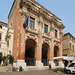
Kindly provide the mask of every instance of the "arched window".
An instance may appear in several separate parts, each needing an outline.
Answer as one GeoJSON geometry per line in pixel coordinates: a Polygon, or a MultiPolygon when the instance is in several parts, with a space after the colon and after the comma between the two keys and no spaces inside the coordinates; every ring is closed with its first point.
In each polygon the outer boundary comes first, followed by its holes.
{"type": "Polygon", "coordinates": [[[0,27],[1,28],[2,28],[1,24],[0,27]]]}

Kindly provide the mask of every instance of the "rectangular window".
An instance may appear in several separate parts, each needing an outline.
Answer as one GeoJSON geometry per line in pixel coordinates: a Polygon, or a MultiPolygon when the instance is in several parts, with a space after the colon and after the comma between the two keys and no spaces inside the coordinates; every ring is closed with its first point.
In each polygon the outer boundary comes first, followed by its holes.
{"type": "Polygon", "coordinates": [[[44,27],[44,33],[48,33],[48,25],[45,24],[44,27]]]}
{"type": "Polygon", "coordinates": [[[1,32],[0,34],[0,42],[1,40],[1,32]]]}
{"type": "Polygon", "coordinates": [[[34,28],[35,19],[30,17],[30,22],[29,26],[31,29],[35,29],[34,28]]]}
{"type": "Polygon", "coordinates": [[[74,44],[73,46],[73,51],[74,49],[74,44]]]}
{"type": "Polygon", "coordinates": [[[55,38],[57,38],[57,30],[55,30],[55,38]]]}
{"type": "Polygon", "coordinates": [[[70,50],[71,48],[71,42],[70,44],[70,50]]]}

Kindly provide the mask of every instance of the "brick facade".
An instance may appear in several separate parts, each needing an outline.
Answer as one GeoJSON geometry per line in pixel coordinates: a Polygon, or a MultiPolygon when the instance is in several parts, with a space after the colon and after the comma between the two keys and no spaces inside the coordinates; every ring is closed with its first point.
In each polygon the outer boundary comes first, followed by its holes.
{"type": "Polygon", "coordinates": [[[8,21],[8,28],[12,28],[14,29],[13,44],[13,52],[14,60],[25,60],[26,44],[26,40],[28,39],[32,39],[36,42],[35,53],[35,58],[36,60],[34,61],[41,61],[42,59],[42,46],[44,43],[48,44],[49,48],[48,49],[48,53],[47,58],[48,56],[48,61],[53,61],[54,53],[54,48],[56,45],[59,49],[59,56],[62,56],[62,44],[60,40],[60,36],[62,36],[62,30],[64,29],[64,25],[61,23],[61,19],[60,19],[46,9],[42,6],[33,0],[28,1],[24,0],[15,0],[13,4],[12,8],[9,14],[8,21]],[[23,23],[25,20],[27,16],[33,17],[35,20],[35,25],[34,30],[31,30],[29,26],[28,24],[28,26],[25,30],[23,27],[23,23]],[[44,24],[47,24],[48,26],[48,33],[51,25],[52,23],[52,30],[49,36],[48,35],[44,33],[44,24]],[[57,30],[57,38],[55,38],[55,30],[57,30]],[[41,10],[40,8],[41,6],[41,10]]]}

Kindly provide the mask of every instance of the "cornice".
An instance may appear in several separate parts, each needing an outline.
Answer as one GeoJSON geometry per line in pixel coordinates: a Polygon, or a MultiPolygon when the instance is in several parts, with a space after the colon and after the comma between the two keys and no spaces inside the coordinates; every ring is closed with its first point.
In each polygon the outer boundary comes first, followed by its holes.
{"type": "Polygon", "coordinates": [[[22,0],[25,1],[30,1],[34,3],[40,8],[40,7],[45,11],[46,11],[48,15],[49,13],[52,17],[52,15],[56,18],[60,20],[62,20],[56,16],[44,7],[34,0],[22,0]]]}
{"type": "Polygon", "coordinates": [[[61,22],[61,19],[58,18],[49,11],[42,6],[38,3],[33,0],[23,0],[23,1],[20,6],[22,7],[25,6],[29,9],[30,9],[36,12],[37,13],[41,13],[39,14],[45,15],[43,16],[49,20],[53,19],[53,20],[57,22],[61,22]]]}
{"type": "Polygon", "coordinates": [[[60,28],[62,29],[66,28],[65,27],[62,22],[60,28]]]}
{"type": "Polygon", "coordinates": [[[75,41],[75,38],[72,34],[68,32],[68,33],[65,34],[64,37],[68,35],[74,39],[75,41]]]}
{"type": "MultiPolygon", "coordinates": [[[[21,9],[23,9],[23,7],[27,8],[27,11],[30,10],[31,12],[31,10],[36,13],[39,15],[37,16],[41,16],[51,22],[56,24],[58,28],[59,26],[60,29],[64,29],[66,27],[61,23],[61,19],[60,19],[53,14],[42,6],[40,4],[33,0],[22,0],[20,4],[21,9]]],[[[25,11],[26,12],[22,11],[21,16],[23,16],[25,15],[23,14],[28,15],[28,12],[25,11]]]]}
{"type": "Polygon", "coordinates": [[[8,27],[7,26],[8,24],[0,21],[0,25],[8,27]]]}
{"type": "Polygon", "coordinates": [[[19,10],[19,14],[20,13],[22,18],[26,18],[28,16],[27,9],[23,7],[23,8],[19,10]]]}
{"type": "MultiPolygon", "coordinates": [[[[47,18],[47,19],[52,21],[52,20],[58,24],[59,23],[61,23],[61,19],[59,18],[49,11],[44,7],[34,0],[20,0],[20,8],[24,7],[22,6],[27,6],[28,4],[28,7],[26,7],[36,12],[36,13],[40,13],[45,17],[43,18],[47,18]]],[[[9,19],[9,16],[12,10],[14,5],[17,0],[14,0],[14,1],[9,14],[8,17],[9,19]]],[[[66,28],[62,25],[61,25],[63,29],[66,28]]],[[[21,15],[22,15],[22,14],[21,13],[21,15]]]]}

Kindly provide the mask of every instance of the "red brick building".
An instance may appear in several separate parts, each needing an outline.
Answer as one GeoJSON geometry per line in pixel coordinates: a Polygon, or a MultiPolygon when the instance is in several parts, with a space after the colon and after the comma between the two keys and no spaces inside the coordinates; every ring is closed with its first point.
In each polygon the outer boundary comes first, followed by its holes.
{"type": "MultiPolygon", "coordinates": [[[[34,66],[36,68],[41,67],[39,68],[44,68],[44,66],[47,66],[47,68],[50,62],[52,66],[52,68],[55,68],[55,64],[53,58],[54,57],[62,56],[62,41],[60,39],[61,35],[62,37],[63,29],[65,28],[63,24],[61,23],[61,19],[60,19],[57,17],[52,13],[46,9],[34,0],[14,0],[14,2],[10,11],[8,18],[8,27],[11,31],[12,28],[14,32],[13,33],[13,40],[12,44],[13,42],[12,49],[13,47],[12,55],[14,56],[14,60],[17,61],[17,66],[22,66],[26,68],[28,67],[26,66],[34,66]],[[24,29],[23,24],[25,20],[29,15],[29,19],[27,28],[25,28],[24,29]],[[52,29],[50,33],[50,35],[48,35],[48,33],[50,30],[51,25],[52,25],[52,29]]],[[[63,67],[63,64],[61,60],[58,60],[59,64],[58,65],[59,67],[63,67]]]]}

